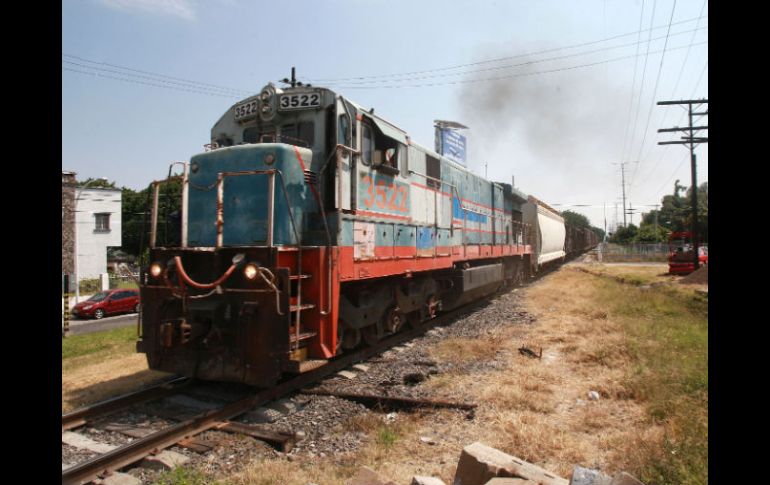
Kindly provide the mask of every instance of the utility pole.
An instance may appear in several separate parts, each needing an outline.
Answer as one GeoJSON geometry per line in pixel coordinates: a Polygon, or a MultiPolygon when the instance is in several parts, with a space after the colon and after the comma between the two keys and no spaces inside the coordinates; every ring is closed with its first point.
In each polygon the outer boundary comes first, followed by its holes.
{"type": "Polygon", "coordinates": [[[659,145],[678,144],[685,145],[689,144],[691,156],[691,187],[692,223],[693,246],[694,252],[693,257],[694,267],[696,271],[699,267],[699,236],[697,228],[698,217],[697,210],[697,187],[696,156],[694,152],[696,143],[708,143],[708,137],[696,137],[694,132],[708,129],[708,125],[697,126],[693,126],[693,116],[708,116],[708,109],[703,112],[693,112],[693,105],[709,104],[707,99],[699,100],[661,101],[656,105],[687,105],[689,123],[687,127],[679,127],[660,129],[657,132],[678,132],[680,131],[689,132],[689,136],[683,136],[681,141],[658,142],[659,145]]]}
{"type": "Polygon", "coordinates": [[[630,222],[632,226],[633,224],[633,212],[635,211],[632,207],[630,202],[629,201],[629,206],[628,213],[630,217],[630,222]]]}
{"type": "Polygon", "coordinates": [[[655,209],[654,218],[655,224],[654,222],[655,232],[655,240],[657,243],[658,237],[658,205],[660,204],[655,204],[655,209]]]}
{"type": "Polygon", "coordinates": [[[606,207],[606,202],[603,203],[604,224],[604,234],[603,241],[606,242],[607,236],[607,226],[606,207]]]}
{"type": "Polygon", "coordinates": [[[623,210],[623,226],[626,227],[626,207],[625,176],[625,165],[628,163],[638,163],[638,161],[634,162],[613,162],[613,165],[621,165],[622,184],[622,188],[623,210]]]}

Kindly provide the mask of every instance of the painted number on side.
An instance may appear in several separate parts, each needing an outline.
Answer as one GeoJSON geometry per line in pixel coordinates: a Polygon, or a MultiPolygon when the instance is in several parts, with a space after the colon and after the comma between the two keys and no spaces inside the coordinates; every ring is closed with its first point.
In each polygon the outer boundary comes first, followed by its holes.
{"type": "Polygon", "coordinates": [[[374,180],[368,175],[364,175],[361,179],[362,184],[360,193],[362,198],[362,202],[366,209],[373,209],[406,214],[409,212],[408,203],[408,189],[405,184],[394,182],[392,178],[382,178],[378,177],[374,180]]]}

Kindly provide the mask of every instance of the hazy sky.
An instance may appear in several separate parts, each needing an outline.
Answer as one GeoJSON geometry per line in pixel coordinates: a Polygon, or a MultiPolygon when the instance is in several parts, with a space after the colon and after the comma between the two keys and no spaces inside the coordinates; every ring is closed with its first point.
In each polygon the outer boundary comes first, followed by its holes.
{"type": "MultiPolygon", "coordinates": [[[[416,142],[433,149],[433,119],[455,120],[470,126],[468,167],[490,179],[509,182],[514,175],[516,187],[541,199],[586,214],[596,226],[603,227],[603,204],[607,205],[607,223],[612,224],[621,195],[620,161],[626,164],[627,200],[642,212],[672,190],[675,180],[690,186],[689,151],[683,146],[658,146],[656,142],[677,139],[684,134],[657,133],[657,129],[685,125],[684,108],[655,106],[657,100],[708,98],[708,6],[704,0],[450,1],[345,0],[270,2],[239,0],[62,0],[62,169],[77,171],[79,179],[105,176],[119,185],[141,190],[152,180],[164,177],[172,160],[187,160],[209,142],[209,129],[232,104],[289,75],[293,65],[300,80],[332,88],[376,112],[407,131],[416,142]]],[[[699,184],[708,180],[708,144],[697,147],[699,184]]]]}

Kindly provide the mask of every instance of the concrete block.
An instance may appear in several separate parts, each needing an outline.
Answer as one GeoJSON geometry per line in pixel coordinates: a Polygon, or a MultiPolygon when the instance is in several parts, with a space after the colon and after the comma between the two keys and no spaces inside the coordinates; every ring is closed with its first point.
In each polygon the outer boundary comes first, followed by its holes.
{"type": "Polygon", "coordinates": [[[94,482],[97,485],[142,485],[142,481],[138,478],[131,475],[124,473],[114,472],[105,478],[94,482]]]}
{"type": "Polygon", "coordinates": [[[410,485],[447,485],[440,479],[435,477],[421,476],[414,476],[410,485]]]}
{"type": "Polygon", "coordinates": [[[344,377],[348,379],[352,379],[356,377],[357,373],[349,371],[344,370],[337,373],[338,376],[344,377]]]}
{"type": "Polygon", "coordinates": [[[596,470],[589,469],[578,466],[574,467],[572,477],[570,481],[570,485],[610,485],[611,478],[608,476],[596,470]]]}
{"type": "Polygon", "coordinates": [[[164,450],[155,455],[151,455],[145,458],[141,463],[142,467],[155,470],[167,471],[182,465],[189,461],[190,458],[180,453],[169,450],[164,450]]]}
{"type": "Polygon", "coordinates": [[[116,448],[118,446],[103,443],[99,443],[84,435],[69,431],[62,432],[62,443],[63,443],[76,448],[88,450],[97,453],[106,453],[116,448]]]}
{"type": "Polygon", "coordinates": [[[359,468],[356,474],[347,481],[345,485],[386,485],[386,480],[380,475],[369,467],[364,466],[359,468]]]}
{"type": "Polygon", "coordinates": [[[452,485],[484,485],[494,477],[517,477],[535,481],[543,485],[568,485],[568,481],[537,466],[478,442],[477,442],[463,448],[452,485]]]}

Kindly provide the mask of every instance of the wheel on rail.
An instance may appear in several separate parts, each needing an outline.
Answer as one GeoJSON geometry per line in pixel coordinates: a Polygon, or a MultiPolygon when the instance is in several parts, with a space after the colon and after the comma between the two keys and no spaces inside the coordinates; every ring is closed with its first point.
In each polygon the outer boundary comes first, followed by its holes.
{"type": "Polygon", "coordinates": [[[385,315],[385,330],[390,333],[395,333],[399,331],[403,326],[406,321],[405,315],[401,312],[399,308],[394,306],[387,311],[385,315]]]}

